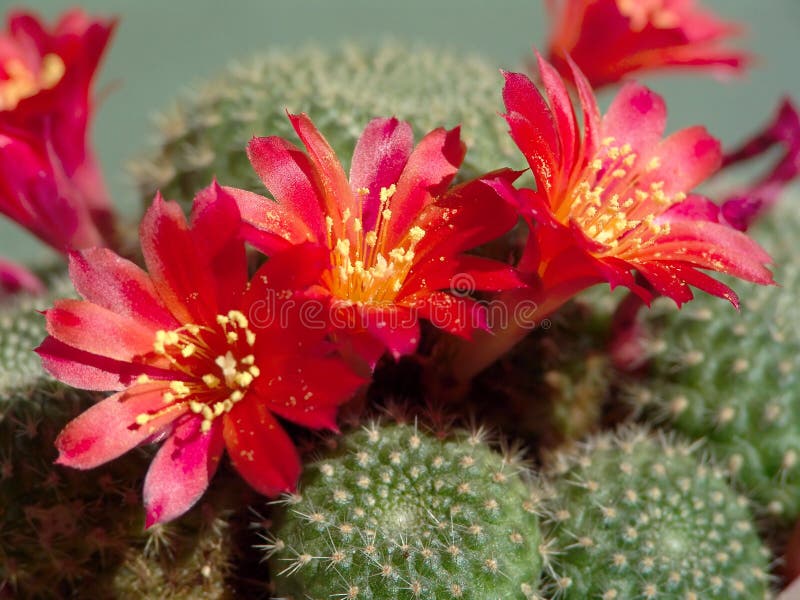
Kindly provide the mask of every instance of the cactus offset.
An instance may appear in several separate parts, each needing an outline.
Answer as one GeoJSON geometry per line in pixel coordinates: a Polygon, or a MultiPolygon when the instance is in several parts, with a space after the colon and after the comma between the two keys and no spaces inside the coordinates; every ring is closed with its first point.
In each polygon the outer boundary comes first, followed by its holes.
{"type": "Polygon", "coordinates": [[[476,57],[396,43],[385,43],[375,48],[346,45],[331,51],[308,47],[286,52],[274,52],[233,65],[215,80],[203,85],[195,95],[180,102],[162,118],[159,148],[150,156],[144,156],[130,166],[145,202],[149,203],[158,188],[169,198],[190,198],[216,176],[222,184],[264,192],[263,186],[251,168],[244,150],[253,135],[275,135],[296,139],[284,111],[308,113],[341,157],[350,157],[356,140],[369,119],[378,116],[394,116],[411,122],[418,137],[437,127],[462,126],[462,136],[469,150],[460,175],[465,178],[508,165],[522,165],[497,114],[502,108],[499,90],[501,78],[496,66],[476,57]]]}
{"type": "Polygon", "coordinates": [[[605,434],[589,441],[581,453],[557,455],[551,493],[546,503],[543,529],[548,540],[546,548],[547,597],[582,600],[592,598],[607,600],[670,598],[692,600],[720,598],[750,600],[769,597],[769,555],[756,534],[746,499],[736,494],[727,484],[723,471],[697,460],[690,447],[654,436],[642,429],[629,429],[617,435],[605,434]]]}
{"type": "Polygon", "coordinates": [[[797,296],[800,285],[800,264],[792,238],[800,226],[800,218],[794,210],[780,210],[753,232],[775,258],[777,287],[737,286],[743,299],[741,313],[704,294],[680,312],[668,306],[659,314],[649,315],[650,338],[647,345],[652,356],[652,371],[647,380],[636,382],[631,391],[632,398],[644,406],[648,415],[667,423],[690,438],[707,440],[707,446],[721,464],[727,464],[741,490],[757,501],[761,509],[779,521],[787,522],[800,517],[800,412],[796,409],[800,395],[800,307],[797,296]]]}
{"type": "Polygon", "coordinates": [[[535,500],[520,473],[525,469],[511,456],[504,457],[487,447],[480,433],[457,433],[442,441],[408,425],[370,426],[343,436],[338,450],[307,467],[297,495],[288,496],[265,545],[278,595],[299,599],[321,600],[334,597],[383,600],[427,598],[505,599],[533,597],[537,586],[541,562],[538,551],[540,540],[535,500]]]}

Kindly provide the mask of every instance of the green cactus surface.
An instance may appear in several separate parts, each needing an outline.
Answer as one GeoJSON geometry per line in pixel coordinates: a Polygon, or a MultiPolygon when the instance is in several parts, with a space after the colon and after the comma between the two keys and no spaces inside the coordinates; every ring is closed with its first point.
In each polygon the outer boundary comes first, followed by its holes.
{"type": "Polygon", "coordinates": [[[545,597],[562,599],[653,600],[755,599],[769,597],[768,555],[757,535],[746,499],[730,489],[723,471],[696,459],[688,445],[675,443],[641,429],[628,429],[616,434],[606,434],[591,439],[581,451],[556,456],[552,487],[544,506],[543,530],[547,540],[544,551],[547,580],[542,589],[545,597]]]}
{"type": "Polygon", "coordinates": [[[742,299],[741,311],[737,312],[723,301],[701,294],[681,311],[667,305],[646,317],[650,332],[647,345],[653,368],[647,378],[634,384],[631,390],[631,398],[644,408],[648,417],[664,422],[692,439],[702,439],[720,464],[727,465],[740,489],[758,502],[760,510],[774,520],[787,523],[800,517],[800,311],[800,262],[794,242],[800,225],[800,213],[787,205],[751,233],[775,258],[775,278],[779,286],[760,287],[746,284],[734,284],[742,299]]]}
{"type": "Polygon", "coordinates": [[[286,497],[265,546],[278,596],[297,600],[338,598],[383,600],[446,599],[510,599],[534,597],[540,573],[538,507],[529,485],[521,475],[524,469],[515,458],[494,452],[483,440],[481,433],[455,433],[446,439],[438,439],[410,425],[371,426],[345,435],[334,452],[307,466],[297,494],[286,497]]]}
{"type": "Polygon", "coordinates": [[[349,162],[356,140],[371,118],[393,116],[410,121],[418,139],[433,128],[462,126],[462,136],[469,149],[460,177],[466,178],[509,165],[522,167],[521,158],[507,134],[505,122],[497,114],[503,110],[500,93],[502,81],[498,66],[482,59],[448,51],[389,42],[375,47],[345,45],[333,50],[305,47],[290,51],[273,52],[233,65],[215,79],[199,86],[195,93],[179,102],[160,118],[160,139],[155,150],[130,165],[145,203],[149,203],[158,188],[169,198],[188,200],[216,176],[221,184],[266,193],[246,158],[245,148],[252,136],[276,135],[298,141],[284,111],[308,113],[345,164],[349,162]]]}

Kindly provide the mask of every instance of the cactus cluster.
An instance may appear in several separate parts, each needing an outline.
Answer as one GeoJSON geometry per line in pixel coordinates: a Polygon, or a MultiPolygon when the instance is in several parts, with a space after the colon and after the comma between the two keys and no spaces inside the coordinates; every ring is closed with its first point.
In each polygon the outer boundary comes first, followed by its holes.
{"type": "Polygon", "coordinates": [[[580,452],[555,455],[552,487],[544,504],[543,532],[546,538],[544,594],[546,598],[621,600],[668,598],[691,600],[720,599],[754,599],[769,597],[769,555],[756,534],[747,501],[730,488],[723,471],[697,459],[688,445],[671,441],[636,427],[591,438],[580,452]]]}
{"type": "Polygon", "coordinates": [[[371,425],[343,436],[334,452],[307,466],[297,494],[286,497],[263,546],[269,559],[277,595],[297,600],[337,598],[358,599],[507,599],[535,597],[541,566],[536,498],[521,474],[525,469],[510,455],[504,457],[487,446],[481,433],[456,432],[446,439],[438,439],[411,425],[371,425]]]}
{"type": "Polygon", "coordinates": [[[799,214],[788,206],[760,225],[754,234],[772,254],[776,262],[775,277],[779,287],[738,286],[743,300],[740,313],[711,297],[701,296],[680,312],[669,307],[648,316],[650,335],[647,345],[652,358],[652,368],[646,379],[632,385],[631,397],[650,414],[692,439],[702,439],[719,462],[728,466],[741,490],[758,502],[760,510],[781,523],[800,518],[800,412],[796,409],[800,395],[800,305],[797,300],[800,283],[800,264],[792,239],[800,224],[799,214]]]}
{"type": "Polygon", "coordinates": [[[376,116],[392,116],[412,122],[417,138],[434,128],[462,126],[462,137],[469,150],[460,176],[467,178],[507,165],[522,165],[498,113],[503,109],[499,92],[501,77],[496,66],[482,59],[453,52],[388,42],[376,47],[345,45],[329,51],[307,46],[291,51],[277,51],[238,63],[176,105],[160,118],[160,138],[156,151],[133,162],[131,167],[144,201],[149,203],[157,189],[169,198],[188,200],[215,176],[224,184],[263,193],[264,189],[249,164],[244,148],[253,135],[295,138],[284,111],[306,112],[325,135],[340,158],[351,157],[354,144],[368,120],[376,116]]]}

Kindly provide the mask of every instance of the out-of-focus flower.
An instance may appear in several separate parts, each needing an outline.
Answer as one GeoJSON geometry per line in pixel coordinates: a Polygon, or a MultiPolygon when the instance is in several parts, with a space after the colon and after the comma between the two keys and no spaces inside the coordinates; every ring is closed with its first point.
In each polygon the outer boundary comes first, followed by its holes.
{"type": "Polygon", "coordinates": [[[525,156],[534,174],[537,190],[523,189],[519,195],[521,210],[532,231],[523,267],[537,272],[543,285],[542,295],[566,299],[579,290],[598,281],[627,286],[648,300],[651,292],[636,283],[632,271],[640,273],[657,292],[674,300],[679,305],[693,298],[689,284],[738,304],[737,296],[728,287],[700,270],[724,273],[761,284],[773,283],[767,264],[770,256],[747,236],[724,223],[718,207],[706,198],[691,194],[691,190],[718,169],[721,161],[720,144],[701,127],[687,128],[662,139],[666,122],[666,108],[660,96],[633,82],[622,88],[601,120],[589,83],[573,65],[573,76],[578,88],[585,129],[581,133],[567,88],[555,69],[540,57],[539,65],[547,100],[524,74],[507,73],[503,92],[511,136],[525,156]]]}
{"type": "Polygon", "coordinates": [[[546,0],[553,21],[549,49],[549,59],[567,79],[572,77],[566,58],[571,56],[594,88],[614,83],[631,73],[677,67],[708,71],[719,74],[728,74],[743,70],[749,60],[745,54],[725,47],[723,42],[740,31],[739,25],[722,21],[714,14],[697,6],[696,0],[546,0]]]}
{"type": "Polygon", "coordinates": [[[50,221],[56,211],[65,217],[65,232],[57,232],[58,222],[31,231],[61,251],[95,244],[98,240],[109,242],[113,237],[114,218],[108,195],[89,141],[89,130],[93,107],[92,82],[114,28],[114,21],[93,19],[78,9],[63,14],[56,25],[49,30],[34,14],[13,13],[9,16],[7,31],[0,34],[0,142],[3,147],[0,159],[0,210],[15,220],[22,205],[23,220],[19,222],[30,229],[30,218],[50,221]],[[52,210],[42,206],[45,201],[43,188],[50,194],[56,189],[53,202],[60,205],[52,210]],[[67,195],[72,214],[64,213],[67,195]],[[22,162],[17,162],[23,154],[31,155],[22,162]],[[16,146],[12,151],[7,148],[10,142],[16,146]],[[9,177],[8,172],[23,171],[9,177]],[[38,174],[37,169],[46,171],[46,175],[38,174]]]}
{"type": "Polygon", "coordinates": [[[299,455],[275,416],[312,428],[335,428],[336,409],[362,382],[337,359],[325,356],[324,330],[307,327],[296,304],[281,301],[293,296],[289,291],[318,278],[325,257],[294,248],[268,262],[248,284],[244,246],[240,237],[241,219],[234,200],[215,184],[197,196],[189,226],[179,206],[157,198],[145,216],[140,229],[142,250],[149,274],[107,249],[97,248],[71,254],[70,275],[82,300],[60,300],[45,314],[49,336],[37,350],[46,369],[63,382],[86,389],[117,391],[70,422],[57,438],[58,463],[85,470],[114,459],[139,444],[163,440],[145,479],[144,490],[148,526],[177,517],[193,505],[205,490],[226,447],[233,465],[255,490],[271,496],[293,489],[300,471],[299,455]]]}
{"type": "Polygon", "coordinates": [[[414,147],[411,125],[394,118],[371,120],[357,143],[348,180],[333,150],[306,115],[288,116],[306,148],[307,154],[280,137],[254,138],[247,149],[254,168],[276,201],[240,190],[229,190],[238,200],[250,242],[268,254],[294,244],[309,242],[329,254],[329,266],[315,286],[335,301],[339,339],[351,344],[354,352],[372,366],[387,348],[396,356],[414,351],[420,338],[418,315],[454,334],[466,336],[485,325],[485,309],[460,292],[514,288],[522,285],[509,265],[462,253],[506,233],[516,222],[515,210],[495,193],[495,185],[509,185],[519,174],[505,169],[447,190],[466,152],[456,130],[434,129],[414,147]]]}
{"type": "Polygon", "coordinates": [[[756,218],[778,201],[784,189],[800,175],[800,113],[789,98],[782,101],[774,119],[764,130],[742,145],[742,147],[724,157],[723,168],[754,158],[776,146],[782,146],[784,151],[782,155],[762,178],[732,194],[721,206],[722,216],[735,228],[745,231],[756,218]]]}
{"type": "Polygon", "coordinates": [[[5,259],[0,258],[0,300],[9,295],[13,295],[22,292],[37,294],[42,293],[45,289],[44,285],[36,276],[23,266],[5,259]]]}

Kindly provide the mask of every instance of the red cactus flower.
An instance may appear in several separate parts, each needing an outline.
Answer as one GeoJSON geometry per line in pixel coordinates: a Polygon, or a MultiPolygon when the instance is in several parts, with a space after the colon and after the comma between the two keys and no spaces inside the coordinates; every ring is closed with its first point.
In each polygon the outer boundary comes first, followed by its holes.
{"type": "Polygon", "coordinates": [[[397,356],[414,350],[420,337],[417,315],[452,333],[464,336],[485,325],[484,309],[463,294],[450,294],[441,290],[456,289],[500,290],[521,285],[510,266],[461,253],[495,238],[512,228],[517,219],[513,207],[504,202],[492,188],[500,182],[510,184],[519,174],[505,169],[447,190],[465,154],[458,130],[432,130],[414,149],[411,125],[396,119],[375,119],[368,124],[356,146],[348,180],[333,150],[306,115],[288,115],[308,154],[280,137],[253,138],[248,148],[251,163],[275,201],[245,191],[229,190],[238,200],[250,242],[268,254],[287,246],[305,242],[324,248],[330,258],[328,267],[316,286],[336,301],[339,332],[371,366],[387,348],[397,356]]]}
{"type": "MultiPolygon", "coordinates": [[[[42,219],[49,220],[48,209],[40,206],[43,187],[62,186],[69,179],[68,190],[59,188],[60,202],[65,194],[72,197],[71,204],[81,204],[66,222],[69,229],[78,220],[81,234],[74,239],[75,244],[65,248],[93,246],[97,239],[108,241],[113,235],[113,215],[108,195],[89,141],[89,127],[93,110],[92,81],[114,28],[115,21],[92,19],[78,9],[64,13],[54,28],[48,30],[34,14],[13,13],[9,16],[7,32],[0,34],[0,131],[3,135],[1,143],[5,148],[9,140],[31,146],[30,151],[49,173],[56,172],[61,176],[32,182],[34,171],[16,176],[13,182],[6,181],[0,192],[0,210],[15,219],[15,205],[27,205],[27,212],[35,218],[42,209],[42,219]],[[21,183],[27,183],[28,187],[16,187],[21,183]]],[[[41,231],[33,231],[58,249],[66,250],[61,241],[73,237],[68,233],[53,232],[43,236],[41,231]]],[[[17,157],[4,150],[0,155],[0,170],[7,172],[18,170],[17,157]]],[[[35,169],[29,160],[22,165],[23,169],[35,169]]],[[[18,148],[16,154],[27,152],[18,148]]]]}
{"type": "Polygon", "coordinates": [[[49,336],[37,350],[46,369],[61,381],[84,389],[117,391],[70,422],[56,439],[60,464],[81,469],[92,468],[113,459],[140,444],[163,440],[144,481],[147,526],[175,518],[191,507],[204,492],[219,463],[224,447],[241,476],[258,492],[272,496],[293,489],[301,468],[297,452],[275,416],[309,427],[335,429],[335,410],[362,382],[337,360],[323,355],[326,349],[320,342],[326,331],[307,327],[291,304],[271,305],[288,296],[283,290],[293,290],[318,277],[325,257],[317,255],[294,248],[268,262],[248,284],[240,216],[233,199],[215,184],[197,196],[189,226],[178,205],[156,198],[141,224],[142,251],[150,274],[106,249],[91,249],[70,255],[70,275],[82,300],[60,300],[45,314],[49,336]]]}
{"type": "Polygon", "coordinates": [[[723,44],[726,38],[739,33],[739,25],[721,21],[711,12],[698,7],[695,0],[547,0],[553,22],[549,50],[549,59],[567,79],[572,77],[566,58],[571,56],[594,88],[614,83],[631,73],[681,67],[727,74],[742,70],[749,60],[745,54],[726,48],[723,44]]]}
{"type": "Polygon", "coordinates": [[[542,280],[543,294],[563,299],[598,280],[628,286],[647,300],[651,293],[635,283],[632,271],[638,271],[657,292],[673,299],[678,305],[693,298],[689,284],[737,304],[737,297],[730,288],[704,273],[700,269],[725,273],[765,285],[773,281],[765,265],[771,259],[751,238],[721,222],[719,208],[707,199],[689,193],[721,165],[720,144],[701,127],[688,128],[663,139],[667,111],[661,97],[634,82],[621,89],[602,120],[589,85],[578,69],[573,67],[584,120],[584,130],[581,134],[566,85],[552,66],[539,58],[547,101],[524,74],[507,73],[504,96],[511,136],[526,157],[536,181],[537,191],[523,189],[519,196],[523,214],[533,230],[525,261],[526,268],[535,269],[542,280]]]}

